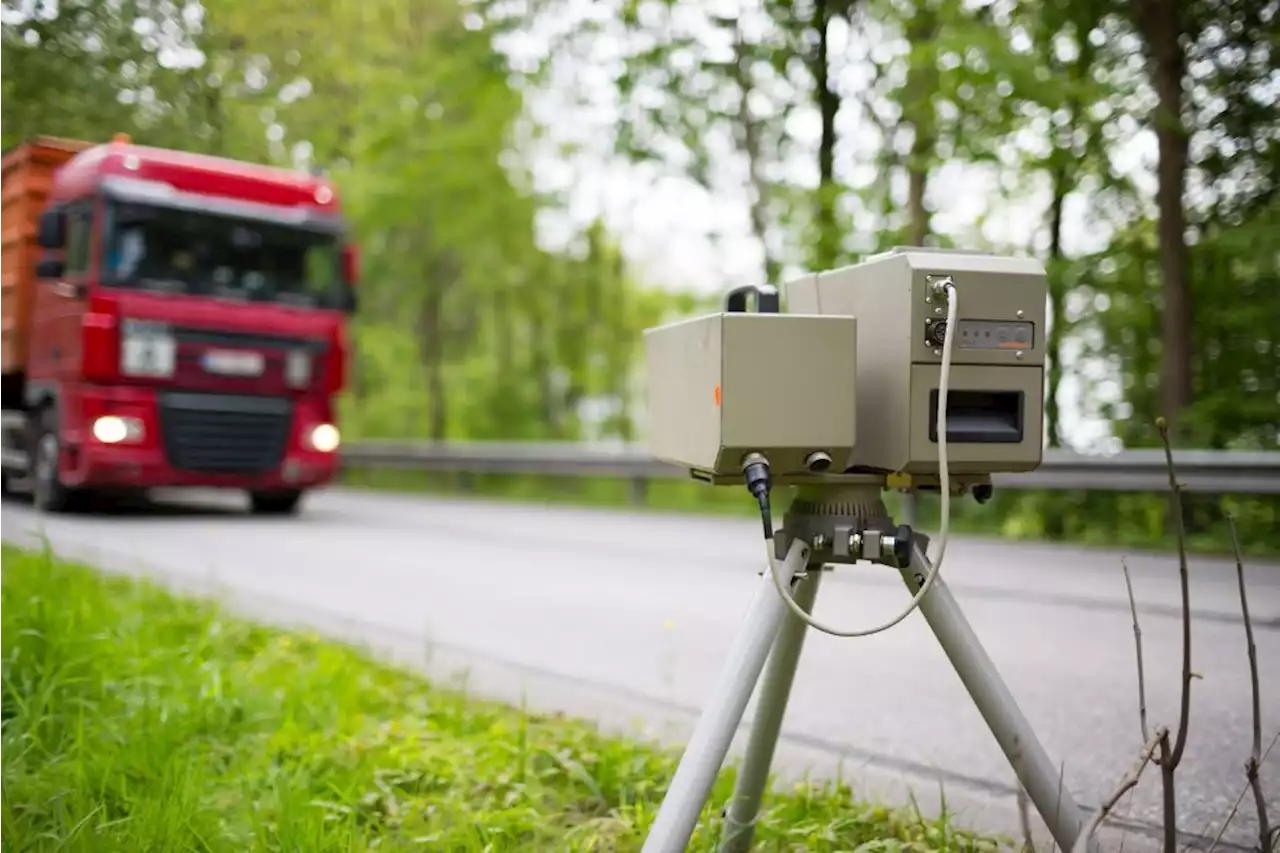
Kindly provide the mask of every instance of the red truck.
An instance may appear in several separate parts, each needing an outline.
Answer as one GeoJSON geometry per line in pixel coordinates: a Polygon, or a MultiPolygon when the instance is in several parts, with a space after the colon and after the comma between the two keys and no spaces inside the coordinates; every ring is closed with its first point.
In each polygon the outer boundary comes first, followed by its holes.
{"type": "Polygon", "coordinates": [[[3,153],[3,485],[5,493],[28,491],[41,511],[64,512],[95,492],[137,492],[159,487],[214,487],[244,490],[257,513],[293,514],[305,492],[333,479],[340,444],[334,401],[346,382],[349,345],[347,323],[356,306],[356,258],[333,185],[322,177],[207,156],[140,146],[121,135],[103,145],[40,136],[3,153]]]}

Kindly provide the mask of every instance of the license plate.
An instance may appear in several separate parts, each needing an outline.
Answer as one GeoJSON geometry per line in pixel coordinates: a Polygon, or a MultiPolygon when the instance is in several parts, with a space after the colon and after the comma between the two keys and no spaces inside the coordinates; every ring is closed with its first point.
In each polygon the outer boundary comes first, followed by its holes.
{"type": "Polygon", "coordinates": [[[202,365],[206,372],[229,376],[257,376],[262,374],[264,367],[264,360],[261,354],[256,352],[211,350],[204,353],[201,359],[202,365]]]}

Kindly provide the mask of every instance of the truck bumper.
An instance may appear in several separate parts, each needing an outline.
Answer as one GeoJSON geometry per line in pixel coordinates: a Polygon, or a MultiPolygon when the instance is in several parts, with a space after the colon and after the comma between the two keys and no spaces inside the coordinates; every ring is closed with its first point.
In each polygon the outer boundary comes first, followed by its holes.
{"type": "MultiPolygon", "coordinates": [[[[213,395],[186,395],[207,407],[197,411],[195,424],[165,417],[164,394],[148,388],[89,388],[80,396],[80,415],[74,428],[69,421],[63,436],[62,481],[69,487],[123,488],[205,487],[255,490],[308,489],[324,485],[334,478],[338,469],[338,452],[318,452],[307,444],[307,435],[318,425],[332,422],[331,402],[326,398],[292,400],[282,417],[283,448],[270,455],[271,465],[250,470],[217,470],[194,461],[211,459],[207,446],[229,449],[230,454],[261,438],[244,432],[243,420],[218,418],[229,413],[217,406],[247,399],[213,395]],[[94,423],[103,416],[116,416],[140,427],[140,432],[123,441],[106,443],[94,436],[94,423]]],[[[261,398],[263,403],[276,402],[270,398],[261,398]]]]}
{"type": "MultiPolygon", "coordinates": [[[[63,475],[64,484],[73,487],[113,488],[154,488],[179,487],[231,488],[249,490],[309,489],[326,484],[335,476],[337,468],[335,459],[313,459],[289,457],[278,469],[262,474],[228,474],[197,471],[175,468],[167,462],[162,451],[131,448],[94,446],[90,443],[80,448],[78,464],[63,475]]],[[[69,455],[76,456],[75,450],[69,449],[69,455]]]]}

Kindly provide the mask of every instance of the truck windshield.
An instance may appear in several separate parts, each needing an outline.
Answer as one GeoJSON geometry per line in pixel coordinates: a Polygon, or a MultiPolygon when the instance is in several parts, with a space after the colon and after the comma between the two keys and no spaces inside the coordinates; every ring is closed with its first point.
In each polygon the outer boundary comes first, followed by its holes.
{"type": "Polygon", "coordinates": [[[287,226],[143,204],[110,202],[104,229],[101,282],[106,285],[161,293],[204,296],[241,301],[268,302],[307,308],[341,308],[344,285],[342,278],[341,250],[337,239],[330,235],[287,226]]]}

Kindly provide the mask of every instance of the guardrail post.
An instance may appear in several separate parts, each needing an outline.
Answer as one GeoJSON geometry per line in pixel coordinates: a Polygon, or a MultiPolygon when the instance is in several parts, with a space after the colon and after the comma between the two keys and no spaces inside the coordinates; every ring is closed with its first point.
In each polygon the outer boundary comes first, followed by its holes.
{"type": "Polygon", "coordinates": [[[629,496],[632,504],[643,505],[647,502],[647,489],[648,479],[641,477],[635,477],[630,480],[629,487],[629,496]]]}

